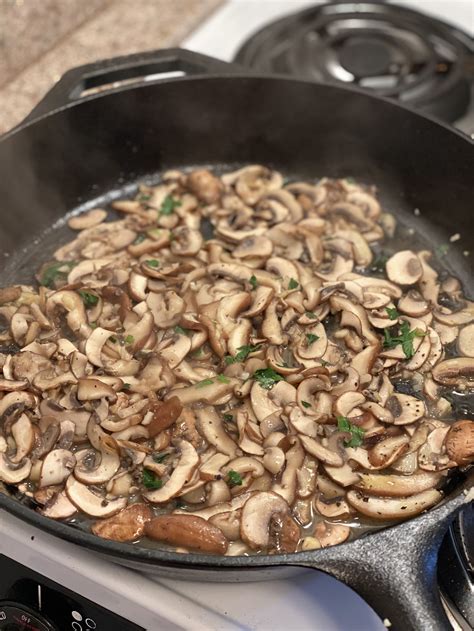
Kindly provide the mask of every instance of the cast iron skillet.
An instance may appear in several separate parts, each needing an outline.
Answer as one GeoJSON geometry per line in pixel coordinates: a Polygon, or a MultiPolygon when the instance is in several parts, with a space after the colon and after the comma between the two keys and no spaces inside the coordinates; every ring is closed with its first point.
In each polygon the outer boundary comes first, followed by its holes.
{"type": "MultiPolygon", "coordinates": [[[[29,120],[0,141],[0,250],[5,254],[1,282],[31,280],[31,274],[68,232],[60,225],[34,240],[66,213],[79,206],[102,204],[123,192],[133,190],[134,183],[167,168],[201,164],[264,163],[300,177],[347,176],[377,184],[387,207],[422,232],[433,248],[457,231],[462,235],[459,252],[452,247],[446,261],[463,281],[467,292],[472,294],[473,258],[461,255],[463,250],[474,252],[472,205],[474,162],[473,143],[460,133],[391,102],[355,90],[277,77],[262,77],[242,72],[240,68],[186,51],[169,50],[111,60],[69,71],[33,112],[29,120]],[[157,82],[123,85],[102,95],[76,100],[84,89],[148,74],[181,70],[186,76],[157,82]],[[421,217],[413,217],[413,208],[420,208],[421,217]]],[[[78,529],[46,519],[7,494],[0,493],[0,507],[46,531],[105,555],[108,559],[136,569],[182,579],[243,582],[291,575],[305,567],[323,570],[346,582],[398,630],[444,630],[450,628],[441,606],[436,585],[437,550],[449,524],[466,501],[465,490],[472,487],[473,471],[458,474],[443,504],[410,521],[333,548],[287,555],[243,557],[223,557],[177,553],[102,540],[78,529]]]]}

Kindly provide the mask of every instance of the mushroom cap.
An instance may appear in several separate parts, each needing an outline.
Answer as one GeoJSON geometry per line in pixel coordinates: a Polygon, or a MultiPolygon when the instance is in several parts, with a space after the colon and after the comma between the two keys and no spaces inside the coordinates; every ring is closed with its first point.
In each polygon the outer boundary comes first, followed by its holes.
{"type": "Polygon", "coordinates": [[[410,250],[404,250],[398,252],[389,259],[386,264],[386,270],[389,280],[400,285],[408,286],[416,284],[421,278],[423,274],[423,270],[421,262],[417,255],[410,250]]]}
{"type": "Polygon", "coordinates": [[[347,499],[350,504],[361,513],[371,518],[380,520],[395,519],[407,519],[420,513],[438,503],[442,498],[442,494],[433,488],[407,497],[395,498],[364,496],[360,492],[352,490],[347,493],[347,499]]]}
{"type": "Polygon", "coordinates": [[[68,499],[80,510],[89,516],[98,518],[110,516],[120,511],[127,505],[127,498],[118,498],[113,500],[109,500],[105,497],[95,493],[87,486],[78,481],[73,475],[70,475],[66,483],[65,489],[68,499]]]}
{"type": "Polygon", "coordinates": [[[271,492],[258,492],[246,501],[242,509],[241,526],[241,537],[243,541],[253,549],[268,549],[270,541],[270,524],[271,520],[278,517],[283,519],[289,512],[289,507],[286,501],[278,494],[271,492]]]}

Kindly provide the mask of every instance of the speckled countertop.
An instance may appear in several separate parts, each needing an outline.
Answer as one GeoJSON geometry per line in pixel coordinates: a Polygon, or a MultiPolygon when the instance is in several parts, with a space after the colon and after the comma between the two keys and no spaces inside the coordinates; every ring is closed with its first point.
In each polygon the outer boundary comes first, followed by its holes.
{"type": "Polygon", "coordinates": [[[221,4],[224,0],[0,0],[0,130],[2,134],[16,125],[25,117],[63,73],[72,67],[110,57],[177,45],[221,4]]]}

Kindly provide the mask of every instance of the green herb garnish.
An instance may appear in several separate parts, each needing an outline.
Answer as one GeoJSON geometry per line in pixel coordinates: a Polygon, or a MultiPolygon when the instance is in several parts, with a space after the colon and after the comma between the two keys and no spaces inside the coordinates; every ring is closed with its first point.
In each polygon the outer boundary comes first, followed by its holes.
{"type": "Polygon", "coordinates": [[[407,359],[412,358],[414,354],[413,341],[415,337],[424,337],[426,334],[418,329],[410,330],[409,327],[409,323],[405,321],[400,325],[400,334],[397,336],[393,336],[388,329],[384,329],[384,336],[383,347],[386,349],[394,348],[400,344],[407,359]]]}
{"type": "Polygon", "coordinates": [[[299,282],[292,278],[291,277],[288,285],[288,289],[290,290],[295,289],[299,287],[299,282]]]}
{"type": "Polygon", "coordinates": [[[152,196],[151,193],[141,193],[138,195],[137,202],[138,200],[141,204],[150,200],[152,196]]]}
{"type": "Polygon", "coordinates": [[[305,314],[306,317],[312,319],[317,319],[317,317],[315,313],[311,311],[306,311],[305,314]]]}
{"type": "Polygon", "coordinates": [[[150,259],[145,261],[145,263],[150,267],[157,268],[159,265],[159,261],[155,259],[150,259]]]}
{"type": "Polygon", "coordinates": [[[167,195],[163,201],[158,214],[167,216],[172,214],[177,207],[181,206],[182,202],[179,200],[174,199],[171,195],[167,195]]]}
{"type": "Polygon", "coordinates": [[[390,308],[388,307],[385,309],[390,320],[397,320],[400,315],[396,308],[390,308]]]}
{"type": "Polygon", "coordinates": [[[133,245],[137,245],[145,241],[146,237],[143,233],[140,233],[136,238],[133,243],[133,245]]]}
{"type": "Polygon", "coordinates": [[[54,288],[54,282],[57,280],[65,280],[69,272],[78,262],[72,261],[62,261],[53,263],[44,269],[41,276],[40,283],[42,285],[52,289],[54,288]]]}
{"type": "Polygon", "coordinates": [[[309,333],[305,335],[307,336],[306,337],[308,345],[309,346],[315,342],[316,341],[320,339],[319,336],[314,334],[309,333]]]}
{"type": "Polygon", "coordinates": [[[389,258],[389,257],[383,254],[380,255],[374,259],[369,268],[370,271],[373,272],[384,273],[386,268],[386,264],[389,258]]]}
{"type": "Polygon", "coordinates": [[[144,469],[142,477],[142,484],[148,489],[160,489],[163,485],[163,481],[159,478],[158,478],[154,472],[148,469],[144,469]]]}
{"type": "Polygon", "coordinates": [[[442,257],[447,255],[446,254],[448,253],[450,247],[449,244],[442,244],[436,248],[436,253],[437,251],[438,256],[442,257]]]}
{"type": "Polygon", "coordinates": [[[210,385],[211,385],[215,382],[212,379],[208,378],[201,381],[196,384],[195,385],[196,388],[201,388],[210,385]]]}
{"type": "Polygon", "coordinates": [[[344,445],[347,447],[358,447],[362,444],[365,431],[361,428],[357,426],[352,424],[346,417],[342,416],[338,416],[337,419],[338,425],[338,429],[343,432],[347,432],[351,434],[351,439],[348,441],[344,441],[344,445]]]}
{"type": "Polygon", "coordinates": [[[127,335],[124,339],[125,344],[132,344],[134,341],[134,336],[132,335],[127,335]]]}
{"type": "Polygon", "coordinates": [[[245,345],[237,348],[237,352],[234,357],[226,356],[225,361],[227,365],[229,365],[238,362],[242,362],[246,360],[249,354],[258,351],[261,347],[261,345],[245,345]]]}
{"type": "Polygon", "coordinates": [[[235,486],[239,486],[242,485],[242,479],[241,475],[237,472],[231,469],[228,473],[228,482],[231,487],[235,486]]]}
{"type": "Polygon", "coordinates": [[[227,384],[231,382],[230,381],[225,375],[219,374],[216,378],[218,382],[227,384]]]}
{"type": "Polygon", "coordinates": [[[304,401],[300,402],[302,403],[303,407],[308,408],[312,407],[310,403],[306,401],[304,401]]]}
{"type": "Polygon", "coordinates": [[[163,453],[158,453],[152,454],[152,458],[154,462],[161,464],[162,463],[168,458],[170,454],[166,452],[161,452],[163,453]]]}
{"type": "Polygon", "coordinates": [[[232,414],[227,413],[223,415],[224,420],[227,422],[233,422],[234,419],[232,414]]]}
{"type": "Polygon", "coordinates": [[[265,389],[270,390],[277,382],[285,380],[283,376],[277,373],[274,369],[270,368],[266,368],[264,369],[260,369],[254,372],[252,378],[259,383],[260,386],[265,389]]]}
{"type": "Polygon", "coordinates": [[[257,288],[258,284],[258,282],[255,275],[252,275],[249,280],[249,282],[252,288],[252,290],[255,290],[257,288]]]}
{"type": "Polygon", "coordinates": [[[122,388],[125,389],[129,389],[131,388],[131,384],[129,383],[123,383],[123,384],[122,388]]]}
{"type": "Polygon", "coordinates": [[[78,294],[79,293],[81,297],[86,308],[90,308],[96,305],[97,305],[98,301],[99,301],[99,297],[94,294],[91,293],[83,290],[79,290],[78,294]]]}

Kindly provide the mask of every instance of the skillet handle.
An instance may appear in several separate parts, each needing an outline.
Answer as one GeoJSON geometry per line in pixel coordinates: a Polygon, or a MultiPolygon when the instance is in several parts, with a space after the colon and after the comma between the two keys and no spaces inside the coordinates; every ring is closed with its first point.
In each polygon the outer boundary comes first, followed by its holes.
{"type": "Polygon", "coordinates": [[[350,586],[371,606],[392,631],[453,631],[441,602],[437,582],[437,556],[442,540],[455,516],[461,509],[464,499],[462,495],[453,503],[440,507],[394,528],[389,528],[343,546],[323,549],[313,554],[313,560],[298,564],[324,571],[350,586]]]}
{"type": "MultiPolygon", "coordinates": [[[[106,59],[72,69],[65,73],[40,102],[36,106],[23,122],[28,122],[81,99],[81,94],[86,90],[110,86],[107,91],[118,91],[129,88],[132,83],[143,85],[152,81],[159,81],[161,74],[177,73],[181,75],[198,75],[242,72],[243,68],[236,64],[229,63],[204,55],[180,48],[171,48],[106,59]],[[144,77],[158,75],[151,80],[144,77]],[[125,85],[118,85],[121,81],[125,85]]],[[[171,78],[163,75],[162,79],[171,78]]]]}

